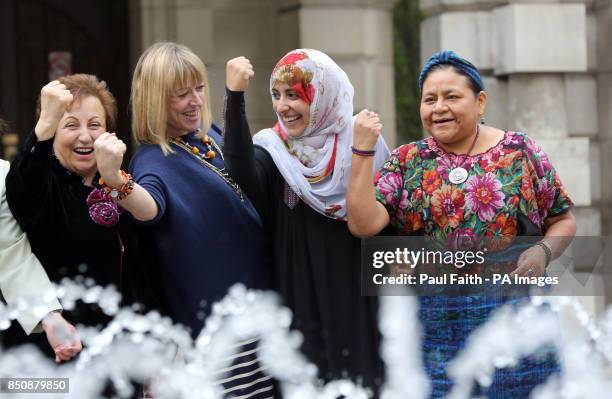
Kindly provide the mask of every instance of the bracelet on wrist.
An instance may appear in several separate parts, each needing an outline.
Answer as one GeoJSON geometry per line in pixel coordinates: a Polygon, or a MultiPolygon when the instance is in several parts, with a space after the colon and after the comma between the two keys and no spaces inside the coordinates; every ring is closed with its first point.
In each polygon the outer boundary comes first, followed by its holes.
{"type": "Polygon", "coordinates": [[[351,146],[351,150],[353,154],[360,156],[374,156],[376,152],[376,150],[361,150],[351,146]]]}
{"type": "Polygon", "coordinates": [[[114,188],[110,186],[106,183],[102,177],[99,179],[98,183],[107,194],[109,194],[114,201],[122,200],[126,198],[132,191],[134,187],[134,182],[131,175],[120,169],[121,176],[123,183],[118,188],[114,188]]]}
{"type": "Polygon", "coordinates": [[[545,269],[549,265],[552,259],[552,250],[550,246],[546,241],[543,240],[538,242],[534,245],[541,247],[545,253],[546,257],[546,262],[545,269]]]}

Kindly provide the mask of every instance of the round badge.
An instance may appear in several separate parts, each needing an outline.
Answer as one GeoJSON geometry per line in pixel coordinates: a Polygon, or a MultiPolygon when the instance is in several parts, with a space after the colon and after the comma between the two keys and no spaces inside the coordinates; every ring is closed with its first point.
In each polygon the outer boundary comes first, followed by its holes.
{"type": "Polygon", "coordinates": [[[452,169],[449,174],[449,179],[451,183],[456,184],[460,184],[464,182],[467,178],[468,174],[467,170],[461,167],[457,167],[457,168],[452,169]]]}

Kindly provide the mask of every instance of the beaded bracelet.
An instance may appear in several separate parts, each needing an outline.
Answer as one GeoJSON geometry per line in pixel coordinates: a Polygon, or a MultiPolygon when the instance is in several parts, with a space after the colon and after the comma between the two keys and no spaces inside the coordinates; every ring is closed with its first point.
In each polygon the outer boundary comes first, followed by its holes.
{"type": "Polygon", "coordinates": [[[376,152],[376,150],[363,150],[355,149],[357,148],[351,146],[352,153],[359,156],[374,156],[376,152]]]}
{"type": "Polygon", "coordinates": [[[124,183],[118,188],[109,187],[101,176],[98,182],[99,184],[106,193],[110,195],[112,199],[116,201],[125,199],[132,191],[134,187],[134,182],[131,175],[120,169],[121,176],[124,183]]]}
{"type": "Polygon", "coordinates": [[[546,242],[542,240],[543,241],[539,241],[534,245],[539,246],[544,250],[546,257],[546,268],[549,265],[552,257],[552,251],[549,244],[546,242]]]}

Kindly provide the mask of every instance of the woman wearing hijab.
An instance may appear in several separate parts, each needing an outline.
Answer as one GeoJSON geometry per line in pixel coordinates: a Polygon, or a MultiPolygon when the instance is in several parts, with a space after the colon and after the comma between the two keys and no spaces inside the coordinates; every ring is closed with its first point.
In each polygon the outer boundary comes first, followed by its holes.
{"type": "MultiPolygon", "coordinates": [[[[510,254],[517,236],[537,235],[544,237],[526,249],[522,248],[512,260],[487,264],[484,269],[465,267],[461,272],[481,275],[500,265],[520,277],[539,277],[545,274],[547,265],[564,251],[575,233],[575,220],[570,210],[573,205],[548,157],[532,138],[521,132],[506,131],[478,123],[485,111],[487,96],[480,74],[475,66],[452,51],[442,51],[431,56],[423,68],[419,78],[421,97],[420,113],[423,126],[431,137],[396,148],[379,172],[373,186],[369,174],[373,163],[366,157],[354,156],[348,195],[349,225],[353,233],[360,236],[373,236],[389,224],[396,229],[398,235],[421,235],[443,243],[447,249],[478,251],[486,248],[505,256],[510,254]]],[[[446,373],[446,366],[464,345],[469,334],[486,321],[493,310],[505,304],[519,304],[525,299],[520,296],[506,296],[501,292],[458,296],[422,296],[420,314],[424,329],[423,349],[425,364],[433,385],[432,398],[444,397],[452,385],[446,373]]],[[[498,398],[527,398],[534,387],[559,370],[554,352],[546,348],[533,356],[524,357],[516,366],[497,370],[490,387],[476,387],[472,394],[498,398]]],[[[355,132],[355,147],[365,151],[374,148],[378,134],[355,132]]]]}
{"type": "MultiPolygon", "coordinates": [[[[346,224],[346,191],[351,164],[351,148],[354,130],[380,130],[382,126],[377,114],[365,110],[353,118],[353,88],[346,74],[331,58],[318,50],[298,49],[290,52],[279,61],[272,72],[269,89],[278,122],[273,127],[257,132],[252,141],[245,112],[244,95],[254,71],[248,59],[241,57],[229,61],[227,65],[224,149],[229,171],[253,202],[264,222],[267,235],[271,239],[275,286],[294,315],[294,326],[305,336],[301,351],[319,367],[319,376],[326,380],[349,377],[375,387],[382,381],[382,367],[378,355],[377,304],[374,298],[360,296],[360,240],[351,235],[346,224]]],[[[374,163],[371,169],[380,167],[389,152],[380,135],[371,153],[374,163]]]]}

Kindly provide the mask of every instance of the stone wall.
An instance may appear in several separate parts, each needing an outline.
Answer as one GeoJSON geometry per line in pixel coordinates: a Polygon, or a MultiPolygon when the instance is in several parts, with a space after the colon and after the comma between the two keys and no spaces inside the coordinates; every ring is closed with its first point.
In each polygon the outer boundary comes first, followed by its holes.
{"type": "Polygon", "coordinates": [[[326,52],[346,71],[355,87],[355,111],[366,107],[379,111],[383,119],[385,136],[390,146],[395,146],[395,111],[393,77],[392,26],[391,9],[396,0],[164,0],[131,0],[134,37],[132,45],[132,64],[146,47],[158,40],[172,40],[187,45],[204,60],[209,70],[212,107],[215,120],[220,121],[224,83],[225,64],[228,59],[242,55],[250,59],[255,68],[256,77],[247,96],[247,111],[253,132],[272,125],[275,120],[268,91],[269,76],[275,63],[289,50],[302,47],[314,48],[326,52]]]}

